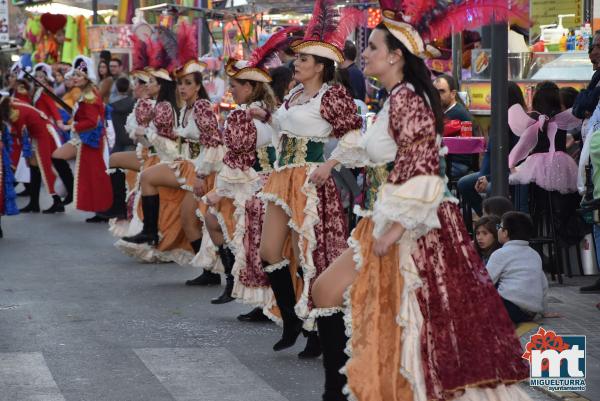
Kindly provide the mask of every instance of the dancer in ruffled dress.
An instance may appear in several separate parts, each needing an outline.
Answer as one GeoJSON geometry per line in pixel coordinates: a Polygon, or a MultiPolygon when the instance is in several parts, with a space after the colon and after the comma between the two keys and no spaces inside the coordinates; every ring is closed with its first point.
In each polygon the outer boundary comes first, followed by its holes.
{"type": "MultiPolygon", "coordinates": [[[[343,61],[342,49],[346,38],[363,16],[358,10],[347,9],[340,17],[331,0],[318,0],[311,21],[307,27],[304,39],[292,44],[292,48],[298,55],[295,65],[295,78],[300,84],[290,92],[283,105],[272,115],[271,122],[276,131],[277,157],[275,168],[258,196],[266,205],[261,242],[260,254],[283,319],[283,336],[272,348],[277,351],[293,346],[303,326],[303,319],[307,319],[311,308],[310,291],[313,281],[346,248],[345,239],[347,235],[346,218],[330,171],[339,163],[334,159],[324,161],[324,144],[332,137],[340,138],[361,128],[362,120],[358,115],[354,101],[343,86],[333,84],[336,62],[343,61]],[[297,302],[292,276],[297,275],[289,270],[290,260],[285,258],[283,250],[289,233],[295,248],[294,262],[298,262],[302,271],[303,289],[297,302]]],[[[264,121],[270,120],[268,114],[259,108],[254,115],[264,121]]],[[[306,321],[305,329],[313,330],[312,321],[306,321]]]]}
{"type": "MultiPolygon", "coordinates": [[[[528,400],[527,396],[514,383],[528,378],[528,369],[512,324],[497,292],[471,242],[455,199],[447,190],[440,164],[440,137],[444,128],[441,103],[423,59],[428,56],[425,41],[431,36],[443,37],[447,34],[445,12],[452,12],[455,29],[468,25],[462,16],[478,15],[477,23],[486,23],[487,8],[451,6],[423,25],[418,21],[434,11],[426,7],[415,13],[412,2],[401,2],[381,1],[384,20],[371,34],[367,48],[363,53],[366,74],[377,77],[390,94],[376,120],[363,138],[355,134],[344,137],[333,157],[348,165],[368,165],[368,190],[363,216],[348,242],[350,246],[317,280],[312,292],[323,351],[325,374],[324,400],[387,400],[528,400]]],[[[508,15],[506,2],[490,1],[498,19],[508,15]]]]}

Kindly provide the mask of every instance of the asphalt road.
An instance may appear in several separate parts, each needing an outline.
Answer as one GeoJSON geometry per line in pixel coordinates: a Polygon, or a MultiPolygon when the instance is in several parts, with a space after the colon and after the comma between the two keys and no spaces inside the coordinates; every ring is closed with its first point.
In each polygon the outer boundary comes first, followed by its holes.
{"type": "MultiPolygon", "coordinates": [[[[197,275],[196,270],[170,264],[154,265],[140,264],[123,255],[112,246],[114,241],[104,224],[85,224],[84,219],[90,215],[74,211],[71,205],[65,214],[49,216],[37,214],[1,218],[5,238],[0,239],[0,401],[165,401],[169,400],[234,401],[319,401],[323,383],[320,359],[301,362],[296,355],[305,344],[302,338],[293,349],[275,353],[270,349],[280,336],[280,329],[269,323],[242,323],[235,320],[238,314],[250,309],[235,302],[218,306],[209,304],[210,299],[221,292],[221,287],[191,288],[183,285],[184,281],[197,275]]],[[[535,392],[531,393],[539,400],[549,399],[535,392]]]]}

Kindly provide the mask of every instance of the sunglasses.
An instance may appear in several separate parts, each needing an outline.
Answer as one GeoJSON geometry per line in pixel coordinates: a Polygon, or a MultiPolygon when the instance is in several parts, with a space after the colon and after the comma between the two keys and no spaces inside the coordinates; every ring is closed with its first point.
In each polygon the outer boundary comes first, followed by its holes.
{"type": "Polygon", "coordinates": [[[497,230],[504,229],[503,225],[500,223],[498,224],[496,224],[496,228],[497,230]]]}

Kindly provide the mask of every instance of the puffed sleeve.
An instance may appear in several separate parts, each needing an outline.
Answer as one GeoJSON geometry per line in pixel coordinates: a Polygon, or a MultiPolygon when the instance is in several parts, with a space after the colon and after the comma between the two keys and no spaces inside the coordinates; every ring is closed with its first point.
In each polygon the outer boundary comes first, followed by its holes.
{"type": "Polygon", "coordinates": [[[168,102],[160,102],[155,107],[155,111],[153,121],[148,125],[147,136],[148,140],[155,149],[161,159],[170,160],[176,159],[179,156],[178,143],[174,140],[176,137],[173,130],[174,127],[175,115],[173,108],[168,102]]]}
{"type": "Polygon", "coordinates": [[[374,236],[378,237],[384,234],[393,223],[400,223],[407,231],[406,235],[415,240],[426,234],[433,229],[440,228],[437,210],[444,197],[445,191],[445,184],[439,173],[439,147],[436,140],[435,120],[432,111],[422,98],[409,88],[405,86],[392,93],[390,101],[389,130],[398,147],[393,169],[388,178],[388,182],[380,188],[374,208],[374,236]]]}
{"type": "Polygon", "coordinates": [[[357,106],[344,86],[336,85],[329,88],[323,95],[320,110],[321,116],[333,126],[332,135],[339,139],[337,146],[333,151],[330,158],[336,160],[345,166],[351,168],[364,166],[368,159],[364,150],[360,148],[361,136],[362,119],[357,113],[357,106]]]}
{"type": "Polygon", "coordinates": [[[210,104],[207,100],[202,99],[197,101],[194,105],[193,114],[194,120],[199,132],[199,139],[201,146],[202,144],[200,153],[195,161],[196,173],[203,175],[207,175],[213,172],[217,172],[221,170],[225,151],[222,141],[221,134],[219,130],[217,118],[210,104]]]}
{"type": "Polygon", "coordinates": [[[235,110],[228,117],[226,123],[226,127],[223,133],[223,138],[226,149],[225,156],[223,160],[223,167],[217,176],[216,185],[216,190],[219,195],[233,198],[246,200],[253,196],[260,187],[260,180],[258,175],[252,167],[256,160],[256,152],[257,130],[253,120],[248,116],[244,110],[235,110]]]}

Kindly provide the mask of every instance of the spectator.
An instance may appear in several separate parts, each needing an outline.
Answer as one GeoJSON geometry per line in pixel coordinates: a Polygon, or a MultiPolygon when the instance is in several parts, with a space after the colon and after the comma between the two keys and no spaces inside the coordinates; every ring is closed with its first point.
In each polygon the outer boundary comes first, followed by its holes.
{"type": "Polygon", "coordinates": [[[500,218],[492,215],[480,218],[474,225],[475,233],[475,247],[478,253],[484,262],[487,263],[492,253],[501,247],[500,242],[499,244],[497,233],[498,231],[497,226],[500,222],[500,218]]]}
{"type": "Polygon", "coordinates": [[[338,68],[337,73],[337,77],[338,82],[342,84],[348,91],[354,100],[354,101],[357,106],[357,112],[364,117],[368,111],[368,107],[364,101],[357,96],[351,81],[350,75],[350,71],[347,69],[338,68]]]}
{"type": "Polygon", "coordinates": [[[542,268],[542,260],[538,253],[528,245],[533,232],[533,224],[529,215],[519,212],[508,212],[502,216],[502,222],[498,226],[498,239],[503,247],[492,254],[486,266],[487,270],[503,301],[506,309],[512,321],[516,324],[528,321],[532,321],[537,313],[543,314],[546,307],[547,299],[548,283],[542,268]]]}
{"type": "Polygon", "coordinates": [[[111,52],[108,50],[102,50],[99,55],[99,57],[100,61],[104,61],[107,65],[111,62],[110,61],[112,58],[111,52]]]}
{"type": "MultiPolygon", "coordinates": [[[[472,117],[463,104],[457,97],[458,86],[453,77],[444,74],[435,79],[434,84],[439,93],[446,120],[448,121],[457,120],[461,122],[468,121],[472,121],[472,117]]],[[[447,157],[451,163],[450,178],[457,179],[465,176],[470,169],[472,158],[470,155],[451,155],[447,157]]]]}
{"type": "Polygon", "coordinates": [[[348,73],[348,80],[354,94],[354,98],[364,102],[366,101],[366,84],[365,77],[361,70],[354,64],[357,56],[357,51],[356,47],[352,41],[346,40],[343,51],[344,59],[340,66],[340,70],[346,70],[348,73]]]}
{"type": "Polygon", "coordinates": [[[53,92],[54,90],[55,95],[61,97],[65,94],[66,90],[64,83],[64,76],[62,71],[58,68],[56,68],[53,73],[54,79],[53,92]]]}
{"type": "MultiPolygon", "coordinates": [[[[566,152],[579,164],[579,159],[581,147],[581,130],[580,127],[567,131],[566,148],[566,152]]],[[[572,87],[563,87],[559,90],[561,106],[561,110],[564,111],[573,107],[576,98],[579,92],[578,90],[572,87]]]]}
{"type": "MultiPolygon", "coordinates": [[[[457,186],[462,199],[481,217],[481,213],[482,195],[489,196],[492,188],[490,163],[491,159],[491,151],[494,147],[491,136],[488,141],[488,145],[483,158],[480,171],[465,176],[459,179],[457,186]]],[[[515,104],[519,104],[525,109],[525,101],[520,87],[515,82],[509,82],[508,93],[508,108],[515,104]]],[[[518,208],[520,211],[527,210],[527,191],[525,187],[520,195],[518,199],[522,199],[524,204],[518,208]]],[[[518,137],[509,129],[509,152],[518,141],[518,137]]]]}
{"type": "Polygon", "coordinates": [[[573,115],[581,119],[585,119],[581,132],[584,142],[586,136],[590,133],[588,127],[588,123],[587,119],[591,117],[597,105],[600,98],[600,31],[596,31],[593,38],[592,44],[589,50],[589,57],[594,71],[595,71],[587,87],[579,93],[573,106],[573,115]]]}
{"type": "Polygon", "coordinates": [[[113,83],[113,79],[109,71],[109,65],[104,60],[100,60],[98,64],[98,87],[99,91],[104,103],[107,104],[109,99],[111,90],[113,83]]]}
{"type": "Polygon", "coordinates": [[[502,196],[493,196],[495,197],[490,197],[484,200],[482,206],[483,212],[483,216],[495,216],[499,218],[508,212],[513,211],[513,205],[511,201],[507,198],[502,196]]]}
{"type": "Polygon", "coordinates": [[[119,96],[118,90],[116,86],[116,81],[122,77],[127,78],[127,74],[124,74],[122,62],[120,58],[114,58],[110,60],[109,66],[109,70],[111,77],[112,75],[113,82],[110,93],[109,99],[109,103],[114,103],[119,96]]]}
{"type": "Polygon", "coordinates": [[[118,93],[114,102],[110,104],[112,108],[112,120],[115,132],[115,144],[112,150],[113,153],[125,151],[134,150],[134,145],[125,129],[126,120],[129,114],[133,111],[135,100],[130,93],[130,81],[126,78],[122,77],[117,79],[115,83],[118,93]]]}

